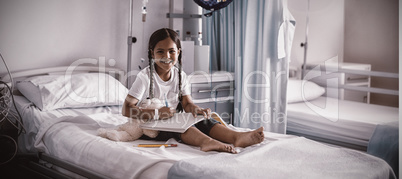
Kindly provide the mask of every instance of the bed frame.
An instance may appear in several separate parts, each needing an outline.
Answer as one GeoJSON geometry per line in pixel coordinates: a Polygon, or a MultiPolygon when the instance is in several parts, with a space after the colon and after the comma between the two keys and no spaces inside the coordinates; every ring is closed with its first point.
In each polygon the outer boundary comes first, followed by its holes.
{"type": "MultiPolygon", "coordinates": [[[[87,178],[102,179],[109,178],[77,165],[58,159],[60,158],[43,153],[18,153],[15,157],[16,163],[17,161],[17,166],[36,175],[41,178],[55,178],[66,179],[71,177],[61,172],[44,165],[52,164],[50,165],[55,166],[59,169],[68,171],[73,173],[87,178]]],[[[72,65],[70,66],[65,66],[36,69],[25,70],[13,73],[12,74],[12,79],[8,74],[1,76],[0,80],[9,81],[15,85],[15,78],[19,80],[35,76],[57,74],[63,74],[68,75],[80,73],[104,73],[108,74],[112,76],[118,80],[124,85],[126,81],[124,77],[125,72],[118,68],[100,66],[87,66],[83,65],[77,66],[72,65]]],[[[19,94],[17,90],[14,90],[13,94],[19,94]]],[[[17,120],[22,120],[20,119],[14,119],[17,120]]]]}
{"type": "Polygon", "coordinates": [[[114,77],[122,83],[125,84],[124,74],[125,74],[124,70],[119,69],[119,68],[99,66],[87,66],[81,65],[83,66],[67,66],[51,67],[47,68],[35,69],[26,70],[15,72],[12,73],[12,78],[7,74],[2,76],[0,76],[0,80],[5,81],[16,81],[12,79],[19,79],[27,78],[35,76],[43,75],[60,74],[64,74],[68,75],[78,73],[95,73],[93,72],[100,73],[106,73],[114,77]]]}
{"type": "Polygon", "coordinates": [[[68,179],[72,178],[72,177],[54,169],[50,168],[44,165],[52,164],[50,165],[55,166],[60,169],[68,171],[86,178],[95,179],[108,179],[109,177],[102,175],[87,169],[81,167],[71,163],[59,159],[59,158],[43,153],[30,153],[26,154],[18,154],[16,157],[17,162],[17,166],[31,173],[40,178],[47,178],[68,179]]]}
{"type": "MultiPolygon", "coordinates": [[[[331,74],[340,73],[351,74],[356,75],[360,75],[370,77],[378,77],[394,79],[399,79],[399,74],[397,73],[375,71],[369,70],[371,71],[356,69],[352,69],[342,68],[331,66],[327,66],[324,64],[317,64],[318,65],[314,67],[314,69],[318,68],[320,69],[316,71],[321,71],[321,74],[325,74],[325,78],[331,78],[335,77],[331,74]]],[[[327,82],[326,87],[333,88],[337,88],[350,90],[367,92],[374,93],[385,94],[390,95],[394,95],[398,96],[399,95],[399,91],[398,90],[394,90],[382,88],[370,87],[355,86],[340,84],[336,84],[328,83],[327,82]]],[[[290,71],[294,73],[295,69],[291,67],[290,71]]],[[[309,67],[311,71],[313,68],[309,67]]],[[[304,68],[307,65],[303,65],[304,68]]],[[[303,75],[302,78],[306,78],[303,75]]],[[[305,80],[309,80],[311,79],[307,79],[305,80]]]]}
{"type": "Polygon", "coordinates": [[[331,146],[338,147],[343,147],[352,149],[360,151],[365,152],[367,151],[367,147],[362,146],[351,143],[342,142],[334,140],[331,140],[327,138],[319,136],[309,135],[301,133],[291,131],[287,131],[287,134],[291,135],[302,136],[315,141],[327,144],[331,146]]]}
{"type": "MultiPolygon", "coordinates": [[[[339,69],[338,72],[350,74],[364,75],[369,76],[379,77],[388,78],[399,79],[399,74],[395,73],[384,72],[372,71],[357,70],[345,69],[339,69]]],[[[340,85],[339,88],[347,89],[349,90],[362,91],[366,92],[383,94],[394,95],[398,96],[399,95],[399,91],[398,90],[394,90],[382,88],[368,87],[362,87],[346,85],[340,85]]],[[[329,83],[328,87],[335,87],[330,85],[329,83]]]]}

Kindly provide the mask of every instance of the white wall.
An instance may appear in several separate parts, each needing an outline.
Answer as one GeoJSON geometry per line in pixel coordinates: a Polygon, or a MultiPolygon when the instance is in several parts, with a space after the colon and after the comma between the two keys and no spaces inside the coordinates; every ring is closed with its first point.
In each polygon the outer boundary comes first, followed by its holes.
{"type": "MultiPolygon", "coordinates": [[[[96,58],[103,57],[107,60],[111,59],[115,59],[116,63],[115,67],[126,69],[127,59],[127,45],[129,10],[129,0],[9,0],[0,0],[0,51],[7,62],[10,70],[15,71],[65,65],[69,65],[76,60],[83,58],[96,58]]],[[[132,53],[133,53],[132,62],[133,69],[138,69],[139,65],[143,67],[147,65],[147,54],[146,51],[149,37],[154,30],[164,27],[168,27],[168,20],[166,17],[169,7],[169,0],[149,0],[148,7],[147,22],[141,22],[141,12],[142,0],[134,0],[133,29],[133,36],[137,38],[137,43],[133,44],[132,53]],[[140,60],[141,56],[146,59],[143,64],[140,60]]],[[[1,61],[0,70],[0,74],[6,72],[3,64],[1,61]]]]}
{"type": "MultiPolygon", "coordinates": [[[[308,41],[307,62],[318,62],[327,60],[337,55],[340,62],[364,63],[372,65],[372,70],[398,73],[398,37],[398,0],[310,0],[309,24],[308,41]]],[[[304,58],[304,48],[300,47],[300,44],[305,41],[307,6],[308,0],[288,0],[288,6],[290,11],[296,20],[296,30],[291,55],[292,60],[290,65],[300,68],[304,58]]],[[[389,95],[382,95],[371,93],[371,103],[392,106],[398,106],[398,100],[395,96],[389,95]]],[[[373,77],[371,82],[372,87],[379,87],[389,89],[398,89],[398,80],[373,77]]]]}
{"type": "MultiPolygon", "coordinates": [[[[126,70],[129,8],[129,0],[7,0],[0,0],[0,50],[12,71],[64,65],[68,65],[81,58],[95,58],[116,59],[116,67],[126,70]]],[[[310,14],[308,62],[325,60],[336,55],[343,56],[343,33],[343,8],[344,0],[311,0],[310,14]]],[[[141,0],[134,0],[133,29],[133,36],[137,38],[137,43],[133,44],[132,51],[132,69],[136,69],[147,66],[147,48],[148,38],[154,30],[169,26],[166,14],[169,10],[169,0],[149,0],[147,7],[147,22],[141,22],[141,0]],[[145,61],[141,62],[142,57],[145,61]]],[[[297,22],[296,31],[292,51],[292,60],[291,65],[300,66],[303,60],[303,49],[299,44],[304,41],[305,33],[306,8],[307,0],[288,0],[290,10],[297,22]]],[[[175,13],[180,13],[182,6],[182,0],[175,0],[175,13]]],[[[175,19],[174,27],[181,30],[181,23],[175,19]]],[[[5,73],[5,68],[0,64],[0,73],[5,73]]]]}
{"type": "MultiPolygon", "coordinates": [[[[398,50],[399,41],[398,38],[398,0],[347,0],[345,3],[345,48],[344,61],[348,62],[363,63],[367,63],[372,65],[372,70],[377,71],[382,71],[396,73],[399,71],[398,66],[399,61],[398,50]]],[[[377,87],[398,90],[398,79],[371,77],[371,87],[377,87]]],[[[384,95],[372,93],[370,102],[374,104],[388,105],[398,107],[398,98],[393,95],[384,95]]]]}
{"type": "MultiPolygon", "coordinates": [[[[344,26],[344,6],[345,0],[310,0],[308,34],[308,41],[307,62],[317,62],[327,60],[338,55],[339,61],[343,61],[343,48],[344,26]]],[[[304,56],[304,49],[299,45],[305,41],[307,8],[308,0],[288,0],[288,8],[296,20],[296,29],[291,54],[291,61],[290,65],[300,68],[303,62],[304,56]]]]}

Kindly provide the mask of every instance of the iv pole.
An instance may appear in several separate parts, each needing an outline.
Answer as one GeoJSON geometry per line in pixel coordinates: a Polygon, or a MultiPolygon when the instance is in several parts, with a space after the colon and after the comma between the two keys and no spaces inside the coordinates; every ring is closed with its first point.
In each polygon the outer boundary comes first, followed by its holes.
{"type": "MultiPolygon", "coordinates": [[[[130,88],[131,76],[131,67],[132,49],[132,44],[136,42],[137,40],[137,38],[136,37],[132,37],[132,26],[133,8],[133,0],[130,0],[129,11],[129,22],[127,44],[128,44],[127,67],[127,76],[126,87],[129,88],[130,88]]],[[[143,0],[142,12],[142,22],[145,22],[146,18],[146,2],[147,4],[148,0],[143,0]]]]}
{"type": "Polygon", "coordinates": [[[131,82],[131,78],[129,73],[131,72],[131,66],[132,48],[132,44],[134,40],[132,37],[132,25],[133,7],[133,0],[130,0],[129,17],[129,22],[128,37],[127,42],[128,46],[127,65],[127,76],[126,87],[129,88],[129,83],[131,82]]]}
{"type": "Polygon", "coordinates": [[[306,67],[307,56],[308,42],[308,38],[309,22],[309,14],[310,4],[310,0],[307,0],[307,8],[306,23],[305,38],[305,42],[303,43],[301,43],[301,47],[304,47],[304,58],[302,68],[301,79],[303,79],[305,75],[306,67]]]}

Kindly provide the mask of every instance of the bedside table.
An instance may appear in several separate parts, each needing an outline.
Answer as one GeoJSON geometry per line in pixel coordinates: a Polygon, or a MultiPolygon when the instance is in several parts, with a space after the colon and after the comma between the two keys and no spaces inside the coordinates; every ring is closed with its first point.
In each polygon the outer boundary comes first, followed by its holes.
{"type": "Polygon", "coordinates": [[[226,123],[231,124],[233,123],[234,103],[234,74],[229,72],[221,71],[210,74],[206,73],[189,75],[189,81],[191,88],[191,95],[195,104],[203,108],[210,108],[212,112],[217,112],[220,116],[226,123]]]}

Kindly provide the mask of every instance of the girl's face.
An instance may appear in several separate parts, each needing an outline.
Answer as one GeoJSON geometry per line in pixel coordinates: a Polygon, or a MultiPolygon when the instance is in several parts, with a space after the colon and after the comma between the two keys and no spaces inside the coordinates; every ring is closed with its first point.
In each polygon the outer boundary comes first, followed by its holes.
{"type": "Polygon", "coordinates": [[[171,68],[177,63],[179,54],[180,54],[180,49],[178,49],[176,43],[175,45],[174,41],[169,38],[167,38],[163,40],[158,42],[155,47],[152,51],[152,56],[154,60],[155,58],[156,70],[158,71],[162,70],[163,71],[170,71],[171,68]]]}

